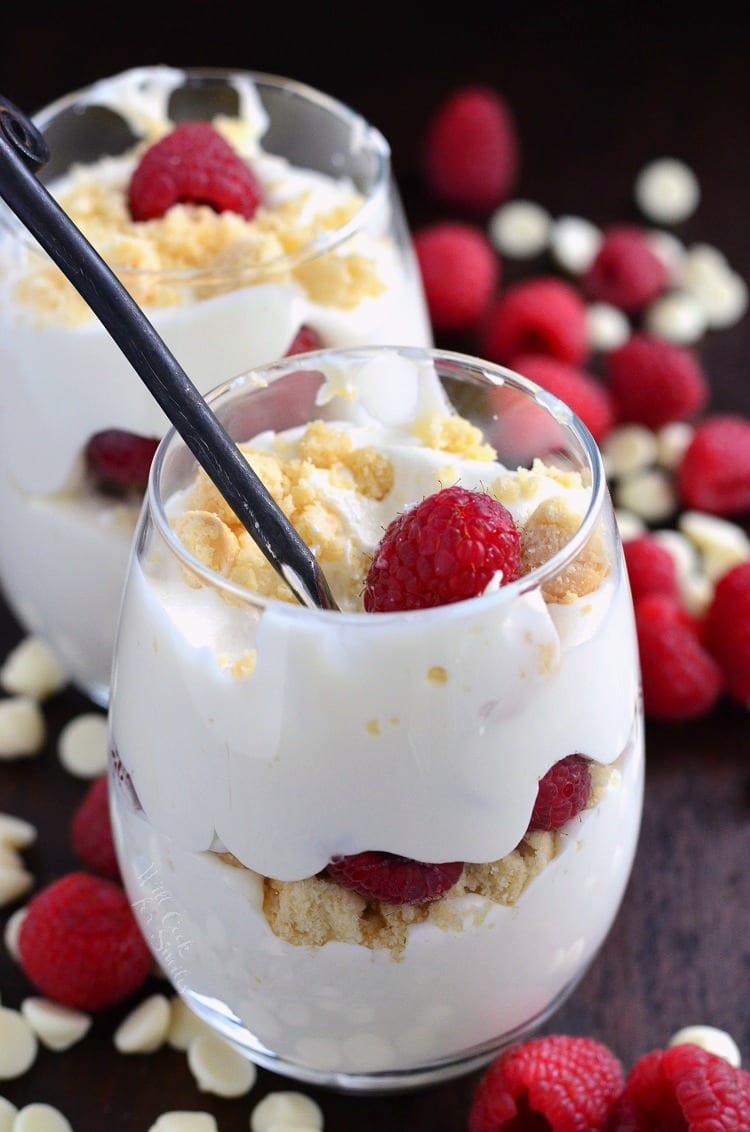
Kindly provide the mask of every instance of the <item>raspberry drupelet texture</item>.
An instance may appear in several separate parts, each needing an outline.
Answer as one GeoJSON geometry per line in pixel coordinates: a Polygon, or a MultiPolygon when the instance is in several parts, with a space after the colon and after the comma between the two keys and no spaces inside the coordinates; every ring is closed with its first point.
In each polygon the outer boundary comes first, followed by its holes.
{"type": "Polygon", "coordinates": [[[640,423],[656,431],[671,422],[693,418],[703,410],[708,401],[709,391],[707,379],[696,354],[689,349],[642,333],[633,333],[624,344],[607,355],[604,364],[605,376],[621,421],[640,423]]]}
{"type": "Polygon", "coordinates": [[[667,549],[649,532],[624,541],[623,550],[631,590],[634,602],[649,593],[664,593],[677,601],[679,594],[676,565],[674,559],[667,549]]]}
{"type": "Polygon", "coordinates": [[[491,305],[480,332],[480,347],[482,355],[491,361],[514,367],[515,359],[522,354],[543,354],[573,365],[583,364],[590,353],[588,338],[585,302],[571,283],[551,276],[541,276],[512,284],[505,288],[491,305]]]}
{"type": "Polygon", "coordinates": [[[631,1068],[612,1120],[611,1132],[665,1132],[669,1130],[692,1132],[739,1132],[750,1127],[750,1074],[729,1064],[727,1060],[688,1042],[663,1050],[654,1050],[642,1056],[631,1068]]]}
{"type": "Polygon", "coordinates": [[[446,221],[427,226],[416,231],[413,237],[414,247],[421,273],[430,318],[435,331],[449,333],[472,331],[477,327],[488,306],[500,279],[500,260],[482,229],[475,225],[446,221]]]}
{"type": "Polygon", "coordinates": [[[131,490],[144,491],[147,483],[150,467],[159,442],[157,438],[146,437],[115,428],[96,433],[89,439],[84,452],[84,459],[89,476],[97,489],[109,493],[119,493],[131,490]]]}
{"type": "Polygon", "coordinates": [[[591,776],[587,759],[577,753],[558,761],[540,780],[537,796],[529,824],[529,830],[559,830],[585,807],[589,799],[591,791],[591,776]]]}
{"type": "Polygon", "coordinates": [[[95,873],[113,880],[119,880],[121,875],[114,847],[110,817],[107,774],[103,774],[90,784],[83,799],[74,812],[70,824],[70,833],[72,848],[83,865],[95,873]]]}
{"type": "Polygon", "coordinates": [[[728,693],[740,703],[750,703],[750,562],[745,561],[727,571],[717,582],[705,619],[704,638],[706,646],[721,668],[728,693]]]}
{"type": "Polygon", "coordinates": [[[625,1083],[621,1063],[607,1047],[591,1038],[552,1035],[531,1040],[509,1049],[493,1062],[483,1075],[475,1092],[468,1116],[468,1132],[572,1132],[609,1132],[610,1120],[625,1083]]]}
{"type": "Polygon", "coordinates": [[[638,312],[667,289],[669,282],[669,273],[664,262],[654,251],[647,232],[635,226],[615,225],[605,231],[599,248],[590,266],[583,274],[580,281],[583,292],[590,301],[607,303],[632,315],[638,312]]]}
{"type": "Polygon", "coordinates": [[[367,575],[364,594],[364,607],[367,612],[387,612],[419,609],[448,604],[478,595],[498,576],[502,585],[516,580],[520,572],[520,536],[511,514],[503,505],[487,494],[454,486],[437,492],[401,513],[388,526],[375,553],[367,575]]]}
{"type": "Polygon", "coordinates": [[[463,867],[462,862],[432,864],[417,861],[390,853],[375,851],[368,851],[357,854],[333,858],[325,870],[329,877],[367,899],[372,899],[392,904],[416,904],[437,898],[454,885],[460,877],[463,867]]]}
{"type": "Polygon", "coordinates": [[[738,515],[750,509],[750,421],[736,414],[714,414],[698,423],[677,471],[677,487],[683,506],[721,516],[738,515]]]}
{"type": "Polygon", "coordinates": [[[701,641],[696,625],[674,598],[662,593],[648,593],[635,602],[635,611],[645,711],[650,718],[675,721],[697,718],[706,714],[713,708],[723,691],[724,683],[720,666],[701,641]]]}
{"type": "Polygon", "coordinates": [[[187,121],[181,123],[145,151],[134,171],[127,192],[128,207],[133,221],[145,221],[160,218],[175,204],[207,205],[217,212],[231,211],[249,220],[254,214],[261,200],[261,189],[255,175],[227,141],[208,121],[187,121]]]}
{"type": "Polygon", "coordinates": [[[520,155],[515,120],[504,98],[489,85],[473,84],[454,90],[436,110],[427,124],[423,141],[422,164],[425,182],[432,195],[441,202],[483,213],[489,211],[512,193],[518,178],[520,155]]]}
{"type": "Polygon", "coordinates": [[[68,874],[38,892],[28,904],[18,940],[21,965],[26,975],[42,994],[63,1005],[86,1011],[97,1011],[123,1002],[145,982],[152,965],[152,956],[133,915],[130,903],[123,889],[112,881],[82,872],[68,874]]]}
{"type": "Polygon", "coordinates": [[[602,441],[614,425],[616,416],[614,406],[609,390],[594,376],[582,368],[543,354],[520,354],[513,359],[512,366],[514,370],[538,384],[568,405],[587,427],[597,442],[602,441]]]}

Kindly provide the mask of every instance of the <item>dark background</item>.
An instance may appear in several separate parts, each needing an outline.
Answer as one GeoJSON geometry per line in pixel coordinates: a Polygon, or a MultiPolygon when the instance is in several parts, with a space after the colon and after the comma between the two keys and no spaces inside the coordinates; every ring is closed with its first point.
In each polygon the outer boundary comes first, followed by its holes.
{"type": "MultiPolygon", "coordinates": [[[[134,6],[70,3],[50,9],[4,4],[0,18],[0,92],[28,112],[95,79],[137,65],[238,67],[283,74],[311,84],[349,103],[381,129],[391,143],[394,169],[412,227],[448,214],[427,196],[419,171],[419,149],[427,119],[445,94],[470,81],[489,82],[505,95],[515,115],[523,151],[518,195],[539,201],[554,215],[577,213],[601,224],[634,219],[633,180],[646,161],[664,155],[678,156],[694,168],[703,189],[700,210],[675,233],[687,242],[703,241],[719,247],[745,279],[750,279],[750,33],[720,5],[697,6],[693,16],[679,6],[526,4],[456,5],[440,16],[429,6],[315,7],[193,3],[134,6]]],[[[710,717],[688,725],[647,725],[648,773],[643,833],[631,884],[614,929],[588,976],[547,1029],[592,1035],[608,1043],[627,1066],[687,1023],[706,1022],[730,1031],[750,1061],[750,873],[750,723],[745,707],[723,703],[710,717]]],[[[249,1110],[265,1091],[295,1086],[261,1071],[255,1092],[235,1102],[199,1094],[182,1055],[168,1049],[153,1056],[124,1058],[112,1048],[111,1035],[124,1010],[100,1017],[84,1042],[65,1054],[41,1052],[30,1074],[0,1087],[16,1104],[45,1100],[61,1107],[78,1132],[145,1132],[160,1112],[172,1108],[207,1109],[217,1115],[221,1132],[247,1131],[249,1110]]],[[[0,809],[28,817],[40,827],[40,842],[27,856],[40,885],[75,865],[68,846],[67,822],[85,787],[60,769],[53,751],[56,734],[66,720],[89,704],[69,691],[49,704],[50,746],[39,759],[0,766],[0,809]]],[[[312,1090],[324,1109],[327,1132],[447,1132],[464,1128],[476,1076],[399,1098],[357,1099],[312,1090]]],[[[699,349],[712,386],[711,410],[734,409],[750,416],[750,315],[735,328],[707,335],[699,349]]],[[[0,950],[0,994],[7,1005],[18,1005],[30,988],[0,950]]],[[[0,654],[21,634],[0,605],[0,654]]]]}

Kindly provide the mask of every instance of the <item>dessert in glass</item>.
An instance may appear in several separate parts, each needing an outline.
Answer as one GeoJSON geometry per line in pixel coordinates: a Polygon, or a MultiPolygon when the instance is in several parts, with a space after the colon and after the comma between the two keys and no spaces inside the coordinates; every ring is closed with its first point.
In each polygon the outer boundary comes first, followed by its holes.
{"type": "Polygon", "coordinates": [[[110,710],[110,793],[116,844],[123,878],[141,927],[165,973],[190,1007],[255,1062],[298,1080],[362,1092],[411,1088],[467,1072],[543,1023],[570,992],[592,961],[613,923],[630,874],[640,824],[643,783],[642,705],[631,596],[599,453],[590,435],[569,408],[518,374],[464,355],[423,348],[377,346],[312,352],[247,371],[208,396],[213,410],[320,562],[339,609],[323,610],[300,606],[174,431],[163,440],[155,458],[124,590],[115,652],[110,710]]]}
{"type": "MultiPolygon", "coordinates": [[[[246,72],[145,67],[112,76],[56,102],[33,117],[50,144],[51,160],[39,176],[127,287],[201,393],[252,366],[312,347],[377,343],[432,344],[421,282],[383,136],[357,113],[326,95],[285,78],[246,72]]],[[[100,704],[106,705],[117,612],[129,549],[151,459],[168,422],[120,351],[61,272],[3,206],[0,216],[0,506],[13,536],[0,544],[0,579],[6,599],[23,626],[45,638],[74,682],[100,704]]]]}

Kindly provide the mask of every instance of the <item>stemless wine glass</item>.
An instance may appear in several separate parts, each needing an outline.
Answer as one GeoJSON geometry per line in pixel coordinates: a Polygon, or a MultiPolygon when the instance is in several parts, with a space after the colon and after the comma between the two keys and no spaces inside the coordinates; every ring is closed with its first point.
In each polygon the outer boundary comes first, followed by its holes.
{"type": "MultiPolygon", "coordinates": [[[[289,79],[250,72],[143,67],[115,75],[57,101],[33,118],[49,142],[52,157],[41,176],[135,297],[199,390],[205,393],[228,375],[312,346],[377,343],[432,344],[418,269],[383,136],[357,113],[324,94],[289,79]],[[183,121],[210,119],[251,168],[261,188],[261,203],[252,219],[197,203],[178,203],[161,219],[131,220],[127,191],[132,173],[146,147],[183,121]]],[[[0,579],[8,602],[23,625],[46,638],[74,682],[100,704],[107,703],[115,624],[129,548],[153,452],[168,423],[127,362],[71,286],[6,209],[0,229],[0,506],[13,536],[0,542],[0,579]]]]}
{"type": "Polygon", "coordinates": [[[380,347],[316,351],[247,372],[209,395],[212,407],[319,558],[341,611],[314,610],[297,605],[176,434],[170,431],[158,450],[127,576],[115,652],[110,720],[110,792],[118,860],[139,923],[165,973],[190,1007],[255,1062],[297,1079],[357,1091],[412,1088],[469,1071],[539,1026],[575,986],[610,930],[629,876],[640,824],[643,778],[642,713],[632,602],[600,455],[589,433],[566,406],[519,375],[476,359],[439,350],[380,347]],[[505,508],[519,537],[520,577],[492,577],[477,596],[412,611],[364,612],[362,599],[370,561],[388,523],[410,505],[456,485],[490,495],[505,508]]]}

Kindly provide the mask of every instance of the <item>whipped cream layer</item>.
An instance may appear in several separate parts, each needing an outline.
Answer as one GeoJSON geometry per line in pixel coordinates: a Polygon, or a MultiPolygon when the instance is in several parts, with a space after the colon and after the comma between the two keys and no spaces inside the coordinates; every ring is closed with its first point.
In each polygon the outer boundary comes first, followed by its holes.
{"type": "MultiPolygon", "coordinates": [[[[603,537],[611,542],[611,568],[595,590],[564,604],[550,604],[526,578],[468,601],[403,615],[325,614],[282,602],[225,601],[215,587],[189,585],[180,561],[156,537],[132,565],[124,599],[116,661],[116,692],[111,713],[113,739],[149,821],[184,850],[228,850],[248,869],[283,881],[315,875],[333,855],[379,849],[427,861],[493,862],[514,849],[527,827],[540,779],[554,763],[575,751],[603,764],[614,762],[627,745],[638,700],[637,648],[628,586],[617,555],[610,509],[600,518],[603,537]]],[[[451,482],[496,493],[522,528],[543,501],[560,497],[575,514],[585,515],[591,492],[577,477],[555,476],[540,468],[510,473],[502,465],[429,448],[418,437],[441,399],[427,367],[415,367],[387,404],[387,423],[373,414],[379,406],[331,370],[321,398],[330,420],[392,462],[394,487],[380,503],[319,489],[343,526],[341,561],[374,549],[385,525],[404,505],[451,482]]],[[[259,448],[293,452],[299,433],[259,437],[259,448]]],[[[173,520],[184,505],[184,492],[167,503],[173,520]]],[[[366,391],[373,368],[363,367],[366,391]]],[[[331,571],[334,592],[343,582],[331,571]]]]}
{"type": "MultiPolygon", "coordinates": [[[[12,220],[0,226],[0,498],[14,530],[14,544],[0,543],[0,575],[7,600],[26,627],[45,636],[76,683],[106,700],[116,615],[138,503],[130,505],[124,522],[122,504],[90,491],[82,454],[91,435],[111,427],[157,438],[166,432],[169,422],[117,346],[27,234],[12,220]]],[[[299,230],[345,205],[341,230],[323,229],[277,273],[250,239],[250,267],[243,261],[248,227],[239,217],[232,219],[238,243],[227,242],[223,265],[151,271],[151,222],[112,233],[96,218],[82,225],[102,256],[112,264],[201,394],[241,371],[284,355],[303,323],[315,329],[327,346],[363,343],[431,344],[431,334],[419,276],[394,186],[385,184],[351,216],[352,184],[291,163],[262,149],[269,118],[249,77],[238,75],[231,79],[237,94],[237,117],[220,121],[233,146],[250,161],[262,185],[266,214],[291,210],[299,230]],[[316,275],[316,266],[347,260],[365,266],[376,286],[348,301],[345,273],[328,292],[328,267],[316,275]]],[[[184,72],[168,67],[138,68],[102,81],[75,96],[77,105],[110,107],[123,117],[142,142],[154,140],[169,130],[168,97],[185,82],[184,72]]],[[[84,206],[97,193],[123,193],[141,150],[73,168],[49,186],[53,193],[84,206]]],[[[370,126],[354,118],[351,145],[368,145],[370,126]]],[[[59,103],[37,117],[42,125],[59,112],[59,103]]],[[[196,251],[202,227],[190,244],[196,251]]]]}
{"type": "Polygon", "coordinates": [[[643,787],[642,737],[637,723],[629,745],[614,768],[610,787],[595,809],[585,811],[557,836],[558,853],[512,907],[493,904],[477,895],[449,901],[459,924],[447,930],[429,920],[411,927],[405,951],[395,960],[390,953],[333,941],[322,947],[296,947],[273,934],[262,912],[263,880],[253,872],[229,866],[214,854],[187,852],[138,812],[115,786],[114,826],[126,887],[145,934],[163,970],[195,1010],[268,1068],[313,1082],[321,1075],[399,1073],[494,1048],[542,1020],[575,984],[598,951],[617,913],[632,865],[639,830],[643,787]]]}

